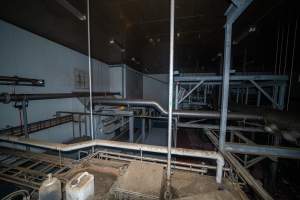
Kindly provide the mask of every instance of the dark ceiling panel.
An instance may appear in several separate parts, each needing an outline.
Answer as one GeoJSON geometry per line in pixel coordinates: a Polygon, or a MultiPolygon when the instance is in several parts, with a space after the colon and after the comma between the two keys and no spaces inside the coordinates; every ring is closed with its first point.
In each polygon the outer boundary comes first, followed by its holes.
{"type": "MultiPolygon", "coordinates": [[[[96,0],[90,1],[91,9],[91,42],[92,56],[109,64],[126,63],[141,71],[152,73],[168,72],[169,32],[169,0],[96,0]],[[109,44],[110,39],[115,39],[119,46],[109,44]],[[121,48],[125,48],[125,52],[121,52],[121,48]]],[[[206,69],[215,70],[220,65],[211,61],[218,53],[223,51],[223,41],[224,35],[223,26],[225,22],[224,12],[229,5],[230,0],[176,0],[175,19],[175,67],[183,71],[194,71],[206,69]]],[[[0,18],[56,42],[83,53],[87,53],[87,22],[79,20],[55,0],[2,0],[0,8],[0,18]]],[[[237,37],[251,25],[265,15],[271,15],[267,11],[282,0],[255,0],[251,6],[243,15],[234,26],[234,38],[237,37]]],[[[86,0],[67,0],[71,4],[84,14],[86,14],[86,0]]],[[[265,24],[270,24],[270,21],[261,23],[261,28],[265,24]]],[[[241,57],[241,51],[235,56],[241,57]]]]}

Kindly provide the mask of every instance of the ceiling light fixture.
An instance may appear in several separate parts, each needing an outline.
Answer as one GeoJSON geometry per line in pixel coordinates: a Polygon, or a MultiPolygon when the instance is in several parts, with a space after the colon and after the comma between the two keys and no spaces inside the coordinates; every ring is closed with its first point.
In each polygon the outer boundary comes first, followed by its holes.
{"type": "Polygon", "coordinates": [[[127,49],[123,48],[123,46],[118,42],[114,39],[110,39],[112,40],[109,40],[109,44],[112,45],[113,45],[117,46],[120,50],[121,52],[125,52],[126,50],[127,49]]]}
{"type": "Polygon", "coordinates": [[[114,39],[111,39],[109,42],[109,44],[114,44],[115,43],[114,39]]]}

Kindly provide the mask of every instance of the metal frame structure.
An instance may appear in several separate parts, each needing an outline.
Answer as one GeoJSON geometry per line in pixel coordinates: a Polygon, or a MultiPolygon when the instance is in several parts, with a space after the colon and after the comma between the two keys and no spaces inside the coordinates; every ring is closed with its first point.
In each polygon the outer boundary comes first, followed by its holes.
{"type": "MultiPolygon", "coordinates": [[[[88,141],[71,144],[66,144],[50,143],[43,141],[29,140],[27,122],[25,127],[25,138],[9,135],[0,135],[0,140],[6,142],[58,151],[61,159],[61,152],[74,151],[86,148],[91,148],[94,153],[94,147],[99,146],[106,148],[113,148],[139,152],[142,156],[142,152],[165,154],[167,155],[167,160],[163,162],[167,164],[167,192],[164,197],[169,197],[171,190],[171,185],[170,180],[172,164],[171,156],[175,155],[211,159],[216,160],[217,164],[216,171],[216,181],[220,184],[223,175],[224,157],[242,178],[264,199],[273,199],[257,182],[249,173],[246,168],[258,162],[266,157],[273,159],[277,157],[283,157],[299,159],[300,155],[299,149],[264,146],[258,145],[242,135],[235,134],[246,143],[242,143],[226,142],[226,133],[228,130],[235,131],[242,131],[263,132],[262,127],[257,127],[251,126],[242,128],[233,126],[227,126],[228,119],[241,120],[251,119],[254,120],[262,120],[262,116],[240,115],[233,113],[228,113],[229,86],[231,80],[238,102],[241,91],[246,89],[245,103],[248,103],[249,88],[252,87],[257,90],[257,105],[260,105],[261,93],[272,102],[273,106],[281,110],[284,108],[284,101],[287,76],[281,76],[259,75],[237,76],[230,76],[232,35],[232,26],[236,20],[251,3],[253,0],[232,0],[232,3],[225,13],[226,17],[224,51],[224,59],[223,76],[175,77],[175,109],[173,112],[173,68],[174,46],[174,30],[175,0],[171,0],[170,9],[170,33],[169,98],[168,110],[163,109],[158,103],[150,101],[97,99],[93,101],[91,72],[90,31],[89,0],[87,0],[87,10],[89,69],[89,102],[90,113],[83,113],[90,116],[90,124],[92,141],[88,141]],[[94,123],[93,116],[106,114],[93,112],[94,107],[97,103],[102,104],[126,105],[151,106],[159,112],[161,116],[168,117],[168,148],[152,145],[134,144],[134,116],[127,114],[129,118],[129,143],[95,139],[94,134],[94,123]],[[205,130],[207,135],[221,152],[172,148],[172,133],[177,131],[177,127],[183,127],[220,129],[219,137],[210,130],[205,130]],[[198,88],[204,86],[204,103],[207,104],[207,94],[211,85],[222,85],[222,90],[221,113],[217,112],[196,111],[186,111],[178,110],[179,104],[189,97],[198,88]],[[198,122],[203,119],[220,119],[220,125],[215,127],[205,124],[199,124],[189,121],[184,124],[177,121],[179,117],[184,118],[197,118],[198,122]],[[257,155],[261,156],[250,160],[246,159],[244,163],[245,167],[239,162],[233,153],[249,154],[257,155]],[[179,95],[179,89],[180,85],[187,85],[192,86],[186,94],[179,95]],[[272,86],[273,95],[271,95],[263,88],[272,86]],[[174,130],[173,123],[174,117],[176,122],[174,130]],[[243,82],[248,82],[241,86],[243,82]]],[[[126,156],[119,154],[102,153],[97,155],[100,157],[105,155],[111,158],[121,157],[124,159],[137,159],[137,156],[126,156]]],[[[142,126],[141,137],[145,139],[145,117],[142,117],[142,126]]],[[[26,115],[26,98],[22,97],[22,108],[26,115]]],[[[7,102],[7,97],[3,96],[3,101],[7,102]]],[[[16,176],[21,172],[17,171],[18,172],[12,176],[16,176]]],[[[198,172],[204,172],[201,167],[198,172]]],[[[81,117],[79,117],[79,123],[81,125],[81,117]]],[[[12,167],[20,167],[17,165],[12,165],[12,167]]],[[[147,159],[141,156],[140,159],[147,159]]],[[[5,156],[3,160],[8,160],[5,156]]],[[[115,115],[121,115],[119,112],[115,115]]],[[[83,114],[79,112],[79,116],[83,114]]],[[[3,172],[7,172],[6,168],[3,172]]]]}
{"type": "MultiPolygon", "coordinates": [[[[256,105],[259,106],[261,105],[261,93],[270,101],[274,108],[281,110],[283,110],[285,106],[286,89],[288,78],[286,75],[262,75],[258,74],[256,75],[231,75],[229,81],[231,96],[235,95],[236,103],[239,103],[240,98],[242,103],[248,105],[249,101],[248,99],[250,95],[256,96],[256,105]]],[[[182,75],[174,77],[175,83],[175,107],[176,109],[180,108],[180,104],[184,103],[188,98],[187,104],[196,104],[190,100],[196,98],[197,100],[197,105],[208,105],[208,94],[212,94],[213,89],[217,95],[218,89],[222,84],[222,76],[208,75],[203,74],[198,76],[196,75],[182,75]],[[188,87],[190,89],[184,89],[188,87]]]]}
{"type": "Polygon", "coordinates": [[[0,157],[0,178],[1,180],[13,183],[17,185],[21,185],[27,188],[30,188],[34,190],[38,190],[42,182],[46,179],[48,174],[51,173],[55,176],[68,171],[71,169],[71,160],[66,158],[57,162],[57,156],[25,152],[21,151],[11,150],[1,148],[0,157]]]}
{"type": "MultiPolygon", "coordinates": [[[[73,115],[66,115],[64,116],[60,116],[46,120],[30,123],[27,126],[27,133],[29,134],[46,129],[57,126],[63,124],[68,123],[73,121],[73,115]]],[[[0,134],[8,134],[18,136],[26,135],[25,134],[23,126],[15,126],[17,127],[13,127],[6,129],[0,130],[0,134]]],[[[26,124],[25,122],[24,126],[26,124]]]]}

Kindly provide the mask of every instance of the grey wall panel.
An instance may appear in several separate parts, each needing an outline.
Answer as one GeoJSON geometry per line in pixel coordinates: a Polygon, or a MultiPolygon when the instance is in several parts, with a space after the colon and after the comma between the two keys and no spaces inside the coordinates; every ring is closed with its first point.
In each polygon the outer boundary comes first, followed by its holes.
{"type": "MultiPolygon", "coordinates": [[[[77,69],[88,72],[88,61],[87,56],[58,44],[36,35],[0,20],[0,75],[7,76],[16,76],[41,79],[45,80],[45,87],[26,87],[0,86],[0,92],[33,93],[48,93],[71,92],[78,89],[75,88],[74,70],[77,69]]],[[[78,99],[66,99],[39,101],[29,102],[28,113],[28,121],[31,122],[52,118],[56,111],[62,110],[67,111],[83,111],[83,106],[78,99]]],[[[106,64],[93,59],[93,79],[94,83],[93,88],[96,91],[109,91],[110,87],[109,73],[109,69],[106,64]]],[[[4,128],[7,126],[15,126],[20,124],[19,111],[14,108],[12,104],[0,104],[0,128],[4,128]]],[[[44,131],[35,137],[43,137],[57,142],[57,140],[67,140],[71,134],[72,130],[71,125],[44,131]],[[51,137],[47,134],[53,134],[51,137]]]]}

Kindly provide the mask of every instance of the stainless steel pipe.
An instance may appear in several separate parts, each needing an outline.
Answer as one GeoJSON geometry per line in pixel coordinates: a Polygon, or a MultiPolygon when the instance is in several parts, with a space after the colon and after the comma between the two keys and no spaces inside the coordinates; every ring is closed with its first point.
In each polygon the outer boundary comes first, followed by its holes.
{"type": "MultiPolygon", "coordinates": [[[[163,108],[160,104],[154,101],[144,100],[137,100],[117,99],[97,99],[93,101],[96,103],[107,105],[129,105],[142,106],[146,106],[151,107],[155,109],[163,115],[168,115],[168,111],[163,108]]],[[[185,117],[206,118],[212,119],[216,119],[220,118],[220,113],[216,111],[196,111],[178,110],[174,110],[173,112],[173,116],[185,117]]],[[[259,115],[255,115],[239,113],[228,113],[228,119],[232,119],[239,120],[244,119],[259,120],[263,120],[263,116],[259,115]]]]}
{"type": "MultiPolygon", "coordinates": [[[[96,139],[96,140],[80,142],[79,143],[69,144],[51,143],[43,141],[22,138],[20,137],[4,135],[0,135],[0,140],[5,142],[12,143],[20,144],[22,145],[35,147],[65,152],[77,150],[84,148],[99,146],[104,147],[117,148],[121,149],[141,151],[154,153],[167,154],[168,152],[167,147],[151,145],[140,144],[121,142],[105,140],[96,139]]],[[[223,156],[217,152],[212,151],[196,150],[180,148],[171,148],[172,155],[184,156],[191,157],[211,159],[215,159],[217,163],[216,180],[217,183],[221,183],[222,179],[224,160],[223,156]]]]}

